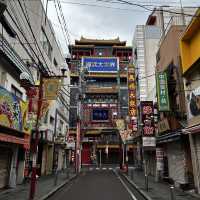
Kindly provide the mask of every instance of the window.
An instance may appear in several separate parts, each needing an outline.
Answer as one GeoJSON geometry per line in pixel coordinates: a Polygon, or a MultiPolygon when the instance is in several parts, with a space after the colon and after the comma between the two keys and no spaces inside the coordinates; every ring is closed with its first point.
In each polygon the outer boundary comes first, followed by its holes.
{"type": "Polygon", "coordinates": [[[45,33],[43,28],[42,28],[40,41],[43,48],[50,60],[52,60],[52,48],[50,43],[45,33]]]}
{"type": "Polygon", "coordinates": [[[11,92],[16,96],[21,99],[22,99],[23,93],[13,85],[11,85],[11,92]]]}
{"type": "Polygon", "coordinates": [[[98,109],[94,109],[92,115],[93,120],[96,121],[105,121],[106,120],[107,122],[108,118],[108,110],[98,109]]]}
{"type": "Polygon", "coordinates": [[[50,124],[53,125],[54,125],[54,117],[50,116],[50,124]]]}
{"type": "Polygon", "coordinates": [[[55,58],[54,57],[53,62],[55,67],[57,68],[58,66],[58,64],[55,58]]]}

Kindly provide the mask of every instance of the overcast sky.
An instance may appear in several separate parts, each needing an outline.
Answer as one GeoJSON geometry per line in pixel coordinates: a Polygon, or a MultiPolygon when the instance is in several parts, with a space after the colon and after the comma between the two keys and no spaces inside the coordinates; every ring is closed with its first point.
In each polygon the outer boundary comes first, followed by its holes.
{"type": "MultiPolygon", "coordinates": [[[[131,45],[135,27],[138,24],[145,24],[148,16],[151,12],[143,9],[136,6],[126,5],[114,3],[100,2],[97,0],[60,0],[62,8],[69,32],[70,36],[71,43],[74,43],[74,39],[78,39],[82,36],[89,38],[106,39],[115,38],[119,36],[121,40],[126,40],[128,45],[131,45]],[[114,8],[107,8],[112,7],[114,8]]],[[[49,1],[48,8],[48,16],[52,22],[54,28],[63,49],[66,53],[66,48],[65,41],[57,16],[55,7],[53,1],[49,1]]],[[[180,0],[132,0],[133,3],[157,5],[157,6],[164,5],[171,5],[175,6],[180,5],[180,0]]],[[[183,6],[189,5],[195,6],[200,5],[200,0],[182,0],[183,6]]],[[[116,0],[112,1],[116,3],[116,0]]]]}

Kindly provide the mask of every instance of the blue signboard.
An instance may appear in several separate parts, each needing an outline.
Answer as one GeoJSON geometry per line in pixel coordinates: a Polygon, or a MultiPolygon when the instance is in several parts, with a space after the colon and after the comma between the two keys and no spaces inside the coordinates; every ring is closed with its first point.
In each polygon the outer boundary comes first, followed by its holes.
{"type": "Polygon", "coordinates": [[[83,65],[83,67],[87,68],[88,72],[117,72],[118,70],[118,62],[117,58],[113,58],[113,57],[111,58],[107,57],[109,58],[95,57],[83,57],[82,63],[83,65]]]}

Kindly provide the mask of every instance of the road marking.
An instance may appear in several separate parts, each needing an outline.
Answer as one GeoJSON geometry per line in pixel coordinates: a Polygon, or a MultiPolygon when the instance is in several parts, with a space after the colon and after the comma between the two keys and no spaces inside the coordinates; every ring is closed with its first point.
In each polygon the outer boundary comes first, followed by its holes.
{"type": "Polygon", "coordinates": [[[89,168],[90,171],[94,170],[92,169],[94,168],[89,168]]]}
{"type": "Polygon", "coordinates": [[[104,168],[101,169],[106,170],[105,166],[104,168]]]}
{"type": "Polygon", "coordinates": [[[100,170],[101,169],[97,167],[96,170],[100,170]]]}
{"type": "Polygon", "coordinates": [[[114,171],[115,174],[125,188],[133,200],[138,200],[133,193],[128,187],[125,183],[117,173],[118,172],[114,171]]]}
{"type": "Polygon", "coordinates": [[[112,170],[112,168],[109,168],[109,170],[112,170]]]}

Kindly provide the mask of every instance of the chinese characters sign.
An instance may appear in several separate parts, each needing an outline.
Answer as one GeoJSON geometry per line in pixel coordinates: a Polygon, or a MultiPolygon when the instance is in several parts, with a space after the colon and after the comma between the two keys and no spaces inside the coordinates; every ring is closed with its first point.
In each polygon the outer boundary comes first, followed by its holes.
{"type": "Polygon", "coordinates": [[[82,63],[83,67],[85,67],[88,71],[89,72],[107,72],[116,73],[118,71],[119,67],[119,63],[117,58],[107,57],[83,57],[82,59],[82,63]]]}
{"type": "Polygon", "coordinates": [[[167,88],[167,76],[166,72],[160,72],[158,73],[157,73],[156,77],[157,91],[158,103],[159,111],[168,111],[170,110],[169,105],[168,86],[167,88]]]}
{"type": "Polygon", "coordinates": [[[143,141],[143,146],[146,147],[155,147],[156,144],[155,139],[155,134],[154,117],[154,111],[153,102],[151,101],[141,101],[141,111],[142,119],[143,141]]]}
{"type": "Polygon", "coordinates": [[[129,65],[128,68],[128,87],[129,103],[129,110],[130,124],[131,128],[134,132],[137,131],[137,121],[136,114],[137,116],[136,96],[136,91],[135,74],[135,70],[133,65],[129,65]]]}
{"type": "Polygon", "coordinates": [[[142,101],[141,104],[142,117],[143,131],[143,135],[146,136],[150,136],[154,135],[154,124],[153,113],[154,115],[153,108],[153,102],[151,101],[142,101]]]}

